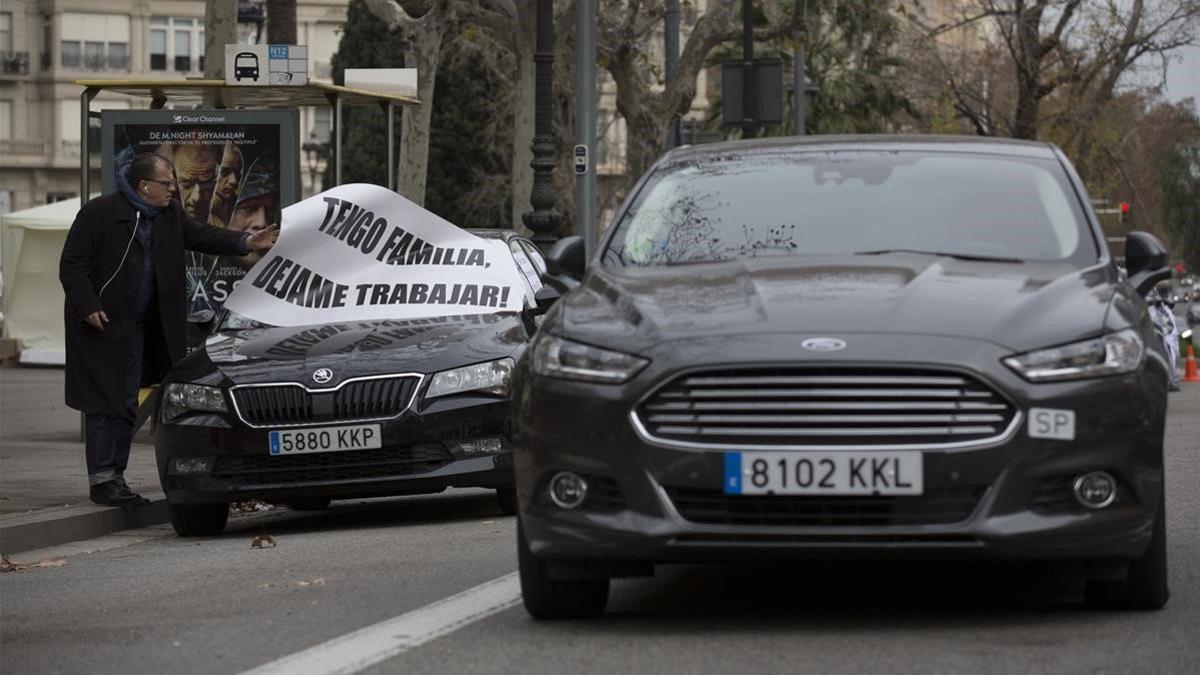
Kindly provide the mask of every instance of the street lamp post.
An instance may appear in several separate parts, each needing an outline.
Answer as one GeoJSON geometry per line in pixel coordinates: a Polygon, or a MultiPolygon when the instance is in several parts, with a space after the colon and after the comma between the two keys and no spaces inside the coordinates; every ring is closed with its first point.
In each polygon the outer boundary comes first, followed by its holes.
{"type": "Polygon", "coordinates": [[[543,250],[547,249],[555,240],[562,221],[562,215],[554,209],[555,199],[553,183],[553,172],[557,164],[555,157],[556,145],[553,127],[554,102],[553,96],[554,29],[553,0],[537,0],[537,34],[534,58],[535,64],[535,134],[532,145],[533,158],[530,164],[534,171],[533,184],[530,200],[532,210],[525,212],[522,217],[525,226],[533,231],[532,240],[543,250]]]}

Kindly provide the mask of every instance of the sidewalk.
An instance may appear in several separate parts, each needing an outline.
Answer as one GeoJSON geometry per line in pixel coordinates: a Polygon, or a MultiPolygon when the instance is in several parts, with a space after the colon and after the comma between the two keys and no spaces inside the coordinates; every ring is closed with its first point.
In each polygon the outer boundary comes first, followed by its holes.
{"type": "Polygon", "coordinates": [[[166,522],[169,518],[157,475],[152,441],[146,430],[139,433],[132,448],[126,480],[136,490],[152,501],[146,506],[121,508],[96,506],[89,501],[79,414],[63,404],[63,370],[59,368],[0,368],[0,552],[6,555],[98,536],[125,529],[166,522]]]}

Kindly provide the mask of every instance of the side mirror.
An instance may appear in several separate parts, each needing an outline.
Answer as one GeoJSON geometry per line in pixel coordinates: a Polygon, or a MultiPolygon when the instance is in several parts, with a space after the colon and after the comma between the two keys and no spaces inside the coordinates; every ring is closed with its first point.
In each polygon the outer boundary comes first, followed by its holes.
{"type": "Polygon", "coordinates": [[[560,290],[550,286],[544,286],[535,292],[534,296],[535,306],[525,308],[521,313],[521,317],[528,335],[532,336],[537,331],[543,317],[553,304],[561,298],[560,290]]]}
{"type": "Polygon", "coordinates": [[[541,315],[547,312],[553,304],[561,298],[561,293],[556,289],[549,286],[544,286],[535,292],[535,306],[532,310],[534,315],[541,315]]]}
{"type": "Polygon", "coordinates": [[[1127,235],[1125,242],[1125,260],[1129,283],[1133,286],[1139,295],[1144,297],[1158,282],[1170,278],[1169,256],[1166,247],[1154,236],[1146,232],[1136,231],[1127,235]]]}
{"type": "Polygon", "coordinates": [[[561,239],[554,243],[546,255],[546,261],[549,274],[554,275],[564,275],[578,281],[583,278],[586,267],[585,249],[583,238],[575,234],[561,239]]]}

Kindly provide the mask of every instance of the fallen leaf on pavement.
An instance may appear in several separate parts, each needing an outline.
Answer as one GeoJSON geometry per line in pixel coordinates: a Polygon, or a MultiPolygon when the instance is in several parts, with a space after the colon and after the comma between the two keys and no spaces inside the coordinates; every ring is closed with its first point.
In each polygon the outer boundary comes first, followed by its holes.
{"type": "Polygon", "coordinates": [[[315,587],[320,586],[324,586],[325,582],[324,578],[316,578],[311,580],[300,580],[295,582],[297,587],[307,587],[311,586],[315,587]]]}
{"type": "Polygon", "coordinates": [[[270,510],[274,508],[272,504],[258,500],[246,500],[248,501],[234,502],[229,505],[229,510],[231,515],[235,515],[245,513],[270,510]]]}
{"type": "Polygon", "coordinates": [[[43,559],[32,565],[33,567],[40,568],[47,568],[62,567],[67,564],[67,560],[64,558],[54,558],[50,559],[43,559]]]}
{"type": "Polygon", "coordinates": [[[254,538],[251,542],[251,547],[263,549],[268,548],[274,548],[276,545],[276,541],[270,534],[262,533],[254,538]]]}
{"type": "Polygon", "coordinates": [[[15,562],[10,559],[6,556],[0,556],[0,572],[21,572],[27,570],[27,565],[15,562]]]}

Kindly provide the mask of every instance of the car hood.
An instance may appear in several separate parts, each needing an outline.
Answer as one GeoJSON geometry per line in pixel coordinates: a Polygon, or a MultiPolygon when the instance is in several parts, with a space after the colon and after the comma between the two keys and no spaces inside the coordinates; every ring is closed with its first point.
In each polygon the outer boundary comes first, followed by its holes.
{"type": "Polygon", "coordinates": [[[261,382],[294,381],[313,386],[312,375],[319,368],[329,368],[333,373],[333,380],[321,385],[331,387],[349,378],[371,375],[412,372],[428,373],[499,358],[519,355],[528,337],[519,314],[499,314],[433,318],[401,321],[397,320],[333,323],[299,327],[279,327],[216,332],[208,338],[204,346],[207,357],[223,375],[238,384],[261,382]]]}
{"type": "Polygon", "coordinates": [[[808,336],[836,337],[853,333],[879,333],[952,336],[985,340],[1016,352],[1092,337],[1102,331],[1106,310],[1118,282],[1116,269],[1106,264],[1082,270],[1058,263],[998,263],[909,254],[891,254],[876,256],[850,256],[809,261],[794,257],[647,268],[595,267],[580,286],[565,297],[553,330],[573,339],[639,354],[660,341],[698,337],[776,332],[808,336]]]}

